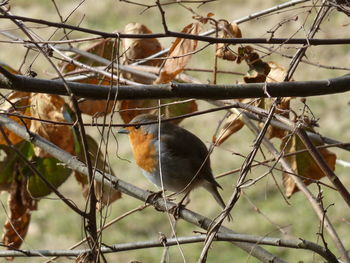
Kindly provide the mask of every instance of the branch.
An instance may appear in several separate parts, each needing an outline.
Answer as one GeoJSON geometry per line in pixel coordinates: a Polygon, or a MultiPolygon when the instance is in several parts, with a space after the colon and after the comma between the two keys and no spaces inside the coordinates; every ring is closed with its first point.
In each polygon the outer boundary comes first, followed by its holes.
{"type": "MultiPolygon", "coordinates": [[[[341,254],[344,261],[345,262],[349,263],[350,261],[347,251],[344,246],[341,240],[336,232],[327,215],[324,214],[324,211],[316,198],[305,185],[302,179],[294,175],[295,173],[288,162],[283,158],[281,153],[279,153],[272,143],[268,140],[264,138],[263,144],[274,157],[280,163],[282,167],[293,179],[299,189],[303,193],[310,203],[313,209],[319,218],[323,223],[331,238],[335,244],[338,250],[341,254]]],[[[246,112],[242,112],[243,119],[245,123],[250,130],[256,134],[259,134],[260,131],[254,123],[250,119],[246,114],[246,112]]],[[[257,107],[249,106],[249,109],[260,116],[267,116],[267,111],[257,107]]],[[[276,114],[275,117],[278,116],[279,121],[283,122],[283,123],[292,130],[290,120],[276,114]]],[[[214,105],[222,105],[217,100],[214,105]]]]}
{"type": "MultiPolygon", "coordinates": [[[[306,2],[311,1],[309,0],[292,0],[286,2],[282,4],[277,5],[261,11],[250,14],[249,15],[236,20],[232,21],[232,23],[240,24],[260,17],[274,12],[282,9],[286,8],[306,2]]],[[[152,55],[140,60],[133,63],[130,65],[140,65],[153,58],[155,58],[164,55],[168,53],[170,49],[166,48],[152,55]]],[[[217,29],[215,28],[208,31],[202,33],[199,35],[206,36],[210,35],[214,33],[215,33],[217,29]]]]}
{"type": "MultiPolygon", "coordinates": [[[[39,50],[59,76],[66,91],[69,96],[71,102],[72,102],[74,111],[78,126],[78,130],[79,138],[81,141],[85,160],[87,164],[88,174],[87,173],[88,181],[89,185],[90,185],[88,197],[89,209],[88,213],[83,214],[87,216],[83,218],[87,223],[87,227],[84,228],[91,238],[92,239],[88,239],[89,247],[94,249],[94,253],[91,254],[92,261],[96,261],[95,260],[97,256],[96,249],[97,248],[96,243],[98,242],[97,237],[96,213],[96,209],[97,199],[95,193],[92,162],[89,154],[88,145],[86,137],[85,127],[84,127],[81,113],[76,96],[72,92],[70,88],[67,84],[63,76],[57,66],[54,64],[49,56],[43,49],[40,45],[36,43],[36,39],[43,40],[25,26],[22,22],[16,19],[11,18],[11,21],[20,28],[23,33],[30,39],[39,50]]],[[[12,16],[5,8],[0,6],[0,13],[6,16],[12,16]]],[[[51,44],[49,48],[54,48],[51,44]]]]}
{"type": "Polygon", "coordinates": [[[268,93],[272,97],[302,97],[335,94],[350,91],[350,75],[324,80],[303,81],[270,83],[255,83],[243,84],[221,85],[174,83],[154,85],[124,86],[113,87],[109,86],[70,82],[63,83],[61,80],[53,80],[37,79],[20,75],[15,75],[8,72],[4,73],[6,70],[0,67],[0,88],[21,91],[63,95],[68,96],[65,83],[74,95],[84,98],[93,99],[107,99],[108,97],[119,100],[132,99],[130,100],[143,99],[185,98],[206,99],[222,99],[245,98],[259,98],[266,97],[268,93]]]}
{"type": "MultiPolygon", "coordinates": [[[[86,165],[75,157],[61,149],[49,141],[38,135],[28,134],[24,127],[4,116],[0,114],[0,123],[15,134],[41,148],[54,157],[67,165],[67,167],[87,176],[88,174],[88,169],[86,165]]],[[[156,210],[163,211],[168,211],[170,207],[175,207],[177,204],[164,200],[162,196],[149,201],[151,193],[128,183],[114,176],[102,172],[96,169],[95,174],[95,180],[105,184],[128,195],[140,200],[144,202],[148,202],[156,208],[156,210]]],[[[263,262],[285,263],[285,261],[273,255],[255,244],[250,244],[243,242],[234,242],[235,245],[263,262]]],[[[208,230],[214,222],[208,218],[184,208],[179,210],[179,217],[201,228],[208,230]]],[[[220,227],[220,233],[229,233],[236,234],[235,232],[225,227],[220,227]]]]}
{"type": "MultiPolygon", "coordinates": [[[[341,240],[337,234],[327,215],[325,215],[323,210],[320,206],[318,201],[306,186],[302,180],[296,176],[293,176],[294,172],[289,163],[283,158],[281,158],[281,155],[270,141],[264,138],[263,143],[264,145],[281,165],[285,171],[287,171],[294,181],[299,189],[305,196],[307,198],[318,217],[322,220],[325,227],[336,246],[338,250],[341,254],[344,261],[349,263],[350,261],[349,257],[345,248],[341,240]]],[[[249,129],[256,133],[259,133],[259,129],[246,117],[244,112],[243,114],[244,120],[249,129]]]]}
{"type": "Polygon", "coordinates": [[[337,176],[329,166],[315,146],[314,146],[312,142],[305,131],[299,127],[296,129],[296,133],[302,141],[305,146],[308,150],[309,153],[313,158],[316,163],[319,167],[332,183],[337,190],[341,195],[349,207],[350,207],[350,193],[337,176]]]}
{"type": "Polygon", "coordinates": [[[67,29],[78,31],[100,36],[106,38],[116,38],[120,39],[127,38],[133,39],[166,38],[172,37],[177,38],[191,39],[205,42],[213,44],[216,43],[241,44],[291,44],[314,45],[333,45],[350,44],[350,38],[332,39],[322,39],[292,38],[294,39],[286,38],[219,38],[189,34],[170,31],[166,33],[140,34],[111,33],[75,26],[38,19],[21,16],[11,15],[3,14],[5,15],[0,15],[0,19],[12,19],[46,25],[51,27],[67,29]]]}
{"type": "MultiPolygon", "coordinates": [[[[293,240],[277,238],[256,236],[239,234],[224,234],[220,233],[215,236],[215,241],[220,241],[245,242],[254,244],[267,245],[279,247],[285,247],[289,248],[310,250],[318,254],[329,262],[339,262],[335,256],[335,255],[328,251],[323,247],[315,243],[304,240],[293,240]]],[[[117,244],[100,248],[102,253],[109,253],[127,251],[138,249],[152,248],[156,247],[173,246],[180,244],[187,244],[203,242],[207,236],[203,234],[196,236],[169,238],[164,241],[159,240],[138,242],[117,244]]],[[[90,249],[83,249],[79,250],[18,250],[0,251],[0,257],[31,257],[54,256],[78,256],[82,254],[89,253],[90,249]]]]}

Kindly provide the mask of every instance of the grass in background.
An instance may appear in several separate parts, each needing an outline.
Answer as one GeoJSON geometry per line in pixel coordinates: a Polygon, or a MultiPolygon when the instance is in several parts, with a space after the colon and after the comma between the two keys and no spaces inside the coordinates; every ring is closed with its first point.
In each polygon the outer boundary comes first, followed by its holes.
{"type": "MultiPolygon", "coordinates": [[[[296,194],[286,203],[278,191],[271,177],[267,177],[246,190],[232,212],[234,221],[226,225],[239,233],[288,238],[302,238],[322,244],[317,235],[319,231],[319,221],[312,209],[301,193],[296,194]]],[[[39,209],[32,214],[32,222],[22,249],[65,249],[83,238],[82,220],[72,212],[54,196],[39,201],[39,209]]],[[[155,32],[162,32],[161,22],[158,10],[154,8],[143,12],[141,8],[113,0],[106,0],[97,4],[96,1],[85,1],[72,16],[67,23],[105,31],[121,30],[128,22],[140,22],[145,24],[155,32]]],[[[157,212],[151,207],[136,213],[110,227],[103,235],[103,241],[108,244],[158,239],[160,231],[170,238],[171,231],[166,214],[157,212]]],[[[307,98],[308,104],[319,121],[321,134],[346,142],[350,140],[348,96],[341,95],[307,98]]],[[[214,174],[241,167],[243,159],[230,152],[236,152],[246,155],[251,149],[255,137],[244,127],[220,147],[216,148],[211,158],[214,174]]],[[[109,150],[109,158],[117,176],[144,189],[156,190],[141,174],[132,158],[128,141],[126,136],[117,135],[118,143],[110,141],[109,150]]],[[[282,1],[260,1],[258,7],[255,1],[233,1],[223,0],[204,5],[195,11],[205,16],[209,12],[215,13],[215,18],[224,18],[230,21],[274,5],[282,1]]],[[[346,247],[350,247],[349,223],[348,209],[337,193],[324,188],[325,206],[335,203],[329,210],[328,215],[338,231],[346,247]]],[[[58,17],[51,2],[34,0],[30,1],[12,0],[11,5],[13,14],[58,21],[58,17]]],[[[327,65],[350,66],[345,58],[349,53],[349,46],[330,46],[328,47],[311,47],[308,51],[308,58],[327,65]]],[[[219,121],[224,115],[223,111],[185,120],[181,125],[195,133],[208,145],[219,121]]],[[[256,262],[256,260],[232,245],[222,242],[214,244],[209,252],[208,262],[256,262]]],[[[296,13],[298,8],[278,15],[245,23],[241,26],[244,37],[269,37],[265,32],[284,18],[296,13]]],[[[106,257],[111,262],[159,262],[164,249],[155,248],[111,254],[106,257]]],[[[220,209],[210,195],[201,188],[192,193],[189,208],[212,218],[218,214],[220,209]]],[[[341,26],[347,22],[345,15],[333,11],[323,24],[317,37],[346,37],[346,30],[341,26]]],[[[347,72],[323,69],[301,63],[293,79],[300,80],[322,79],[341,75],[347,72]]],[[[179,31],[191,21],[192,14],[181,7],[165,7],[169,29],[179,31]]],[[[291,262],[320,262],[320,258],[311,253],[291,249],[266,247],[269,251],[291,262]]],[[[0,61],[16,68],[21,64],[25,51],[22,46],[0,43],[0,56],[0,61]]],[[[142,203],[124,194],[124,198],[116,202],[102,214],[108,221],[142,204],[142,203]]],[[[62,193],[82,206],[84,202],[78,185],[72,177],[60,189],[62,193]]],[[[194,56],[189,66],[205,68],[212,67],[213,59],[212,48],[194,56]]],[[[181,245],[188,263],[197,261],[203,244],[181,245]]],[[[40,55],[31,68],[46,79],[53,71],[40,55]]],[[[288,36],[298,28],[303,21],[304,13],[300,13],[300,20],[288,23],[277,31],[277,36],[288,36]]],[[[225,201],[229,197],[238,175],[234,174],[218,180],[224,188],[223,194],[225,201]]],[[[177,224],[178,235],[193,235],[193,231],[202,230],[180,220],[177,224]]],[[[60,0],[57,4],[63,15],[67,15],[80,1],[60,0]]],[[[348,168],[337,166],[335,171],[345,185],[349,186],[348,168]]],[[[234,71],[245,72],[248,67],[220,61],[219,66],[234,71]]],[[[170,252],[171,262],[183,262],[178,247],[171,247],[170,252]]],[[[233,83],[242,79],[229,75],[220,75],[218,83],[233,83]]],[[[265,61],[272,60],[288,67],[289,60],[275,55],[265,57],[265,61]]],[[[261,168],[251,169],[250,178],[256,178],[266,170],[261,168]]],[[[44,259],[17,258],[13,262],[44,262],[44,259]]],[[[339,158],[347,160],[349,153],[334,148],[339,158]]],[[[295,47],[281,47],[281,52],[292,54],[296,51],[295,47]]],[[[210,74],[195,74],[204,82],[212,78],[210,74]]],[[[36,54],[32,52],[27,59],[26,68],[30,65],[36,54]]],[[[47,37],[52,33],[52,29],[42,28],[42,32],[47,37]]],[[[325,236],[331,250],[337,253],[327,234],[325,236]]],[[[8,21],[1,20],[6,28],[15,28],[8,21]]],[[[173,39],[162,39],[162,45],[167,46],[173,39]]],[[[6,193],[2,193],[0,197],[3,204],[6,204],[6,193]]],[[[281,174],[276,171],[275,176],[281,186],[281,174]]],[[[5,221],[5,213],[0,213],[0,225],[5,221]]],[[[89,129],[96,139],[99,135],[95,129],[89,129]]],[[[204,101],[199,107],[203,109],[209,107],[204,101]]],[[[317,193],[316,187],[311,186],[313,193],[317,193]]],[[[74,32],[72,36],[84,36],[74,32]]],[[[56,262],[68,262],[64,258],[56,262]]]]}

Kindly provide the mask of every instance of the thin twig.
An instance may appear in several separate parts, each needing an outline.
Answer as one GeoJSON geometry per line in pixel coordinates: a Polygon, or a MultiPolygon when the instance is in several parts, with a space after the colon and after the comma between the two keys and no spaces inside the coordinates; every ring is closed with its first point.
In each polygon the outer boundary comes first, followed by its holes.
{"type": "MultiPolygon", "coordinates": [[[[79,172],[87,176],[89,174],[87,166],[72,155],[64,151],[39,135],[34,136],[34,138],[30,138],[26,131],[22,126],[8,118],[0,115],[0,123],[5,127],[15,134],[39,147],[60,161],[66,164],[70,168],[79,172]]],[[[143,201],[148,201],[160,211],[166,211],[168,207],[176,206],[176,204],[168,201],[164,201],[162,197],[151,200],[149,199],[150,193],[133,185],[129,184],[118,178],[109,174],[96,170],[95,176],[95,180],[102,182],[108,186],[113,188],[133,197],[143,201]]],[[[251,255],[257,258],[263,262],[271,262],[272,260],[276,263],[281,263],[285,261],[273,255],[255,244],[253,245],[242,242],[234,242],[235,245],[246,251],[251,255]]],[[[211,220],[196,213],[184,208],[180,208],[179,213],[179,217],[187,221],[204,229],[208,229],[214,222],[211,220]]],[[[220,226],[220,232],[227,233],[235,233],[226,227],[220,226]]]]}
{"type": "MultiPolygon", "coordinates": [[[[278,247],[282,247],[298,249],[304,249],[312,251],[318,254],[330,263],[339,263],[336,257],[330,251],[315,243],[305,240],[294,240],[278,238],[246,235],[238,234],[218,233],[215,238],[215,241],[231,241],[248,242],[254,244],[268,245],[278,247]]],[[[111,245],[107,247],[106,246],[101,248],[101,253],[112,253],[148,248],[173,246],[177,245],[177,240],[174,238],[169,238],[164,241],[156,240],[111,245]]],[[[0,251],[0,257],[6,257],[10,256],[17,257],[37,257],[41,255],[48,256],[66,256],[64,257],[75,256],[91,252],[87,249],[81,250],[34,250],[4,251],[0,251]]],[[[202,242],[206,239],[206,235],[201,235],[182,237],[177,237],[179,244],[188,244],[202,242]]],[[[274,260],[270,262],[276,262],[274,260]]]]}

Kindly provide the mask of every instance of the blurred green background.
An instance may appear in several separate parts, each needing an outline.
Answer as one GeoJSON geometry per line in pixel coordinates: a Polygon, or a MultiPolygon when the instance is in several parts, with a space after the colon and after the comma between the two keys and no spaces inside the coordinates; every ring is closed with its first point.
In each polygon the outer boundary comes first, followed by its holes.
{"type": "MultiPolygon", "coordinates": [[[[244,190],[244,194],[232,211],[233,222],[224,224],[239,233],[256,235],[289,238],[301,238],[322,244],[318,235],[320,223],[308,202],[300,192],[288,200],[290,204],[286,203],[269,175],[254,185],[244,190]]],[[[70,14],[69,24],[110,32],[117,30],[121,31],[128,22],[139,22],[145,24],[154,32],[163,32],[158,8],[147,9],[116,0],[92,1],[59,0],[55,2],[63,18],[70,14]]],[[[52,194],[39,202],[39,210],[32,213],[32,221],[22,249],[66,249],[84,237],[82,220],[52,194]]],[[[157,240],[160,232],[171,237],[171,228],[166,214],[157,212],[152,208],[147,208],[122,220],[103,232],[103,243],[110,244],[151,240],[157,240]]],[[[274,37],[291,37],[295,32],[297,37],[304,37],[315,14],[315,10],[310,7],[312,3],[308,2],[273,15],[269,15],[240,25],[244,37],[269,37],[268,31],[281,24],[274,37]]],[[[326,136],[345,142],[350,141],[349,120],[349,102],[347,94],[308,98],[307,103],[321,126],[317,131],[326,136]]],[[[127,136],[118,135],[109,139],[108,156],[115,174],[122,179],[145,189],[155,190],[154,186],[144,178],[132,158],[127,136]]],[[[217,174],[240,167],[244,159],[235,153],[246,155],[251,151],[255,137],[247,128],[243,128],[222,145],[216,148],[211,156],[213,172],[217,174]]],[[[242,1],[220,0],[201,5],[182,4],[192,8],[195,13],[205,16],[210,12],[214,14],[214,19],[226,19],[231,21],[283,2],[270,0],[266,1],[242,1]]],[[[323,188],[324,206],[332,205],[328,210],[328,214],[346,248],[350,247],[349,225],[350,221],[349,210],[345,203],[335,191],[323,188]]],[[[10,0],[11,12],[15,15],[19,15],[59,22],[59,18],[52,1],[32,0],[10,0]]],[[[312,47],[307,50],[307,59],[314,62],[331,66],[350,67],[349,61],[350,49],[349,45],[312,47]]],[[[217,112],[183,121],[180,125],[195,133],[209,146],[216,129],[225,112],[217,112]]],[[[213,244],[209,252],[208,262],[258,262],[254,258],[232,245],[224,242],[218,242],[213,244]]],[[[344,38],[349,36],[349,20],[347,16],[334,10],[326,18],[316,36],[320,38],[344,38]]],[[[160,262],[164,249],[149,249],[110,254],[106,256],[109,262],[160,262]]],[[[191,201],[188,208],[211,218],[215,217],[220,211],[219,207],[208,193],[201,188],[191,193],[191,201]]],[[[164,7],[169,28],[174,31],[179,31],[185,26],[193,21],[193,14],[178,3],[164,7]]],[[[294,76],[294,80],[314,80],[344,75],[347,71],[326,69],[301,63],[294,76]]],[[[22,63],[26,50],[22,45],[0,42],[0,62],[5,63],[16,69],[22,63]]],[[[277,247],[265,247],[270,251],[290,262],[321,262],[320,258],[311,252],[277,247]]],[[[102,220],[109,221],[143,203],[125,195],[119,200],[103,211],[100,216],[102,220]]],[[[37,54],[33,51],[28,55],[22,72],[30,68],[43,78],[51,78],[54,71],[40,54],[35,60],[37,54]]],[[[60,187],[60,191],[81,207],[85,206],[80,187],[72,176],[68,181],[60,187]]],[[[189,67],[212,68],[214,59],[213,51],[215,47],[211,46],[192,57],[189,67]]],[[[197,262],[203,245],[199,244],[181,246],[187,262],[197,262]]],[[[218,182],[224,187],[223,194],[225,201],[229,198],[238,177],[234,174],[221,178],[218,182]]],[[[178,236],[192,235],[200,229],[181,220],[176,225],[178,236]]],[[[219,61],[219,68],[246,73],[247,65],[219,61]]],[[[337,165],[336,173],[346,186],[350,188],[349,168],[337,165]]],[[[264,56],[264,61],[273,61],[288,68],[290,59],[274,54],[264,56]]],[[[39,25],[28,24],[36,32],[46,39],[53,33],[54,29],[39,25]]],[[[13,34],[24,36],[10,21],[1,19],[0,30],[7,30],[13,34]]],[[[3,192],[0,196],[2,206],[0,214],[0,226],[7,220],[5,210],[7,194],[3,192]]],[[[241,76],[227,75],[219,75],[218,83],[234,83],[241,80],[241,76]]],[[[171,247],[170,252],[170,262],[183,262],[179,247],[171,247]]],[[[298,46],[286,46],[280,47],[276,45],[274,49],[285,54],[292,55],[296,52],[298,46]]],[[[205,83],[213,78],[211,74],[188,72],[205,83]]],[[[259,167],[251,170],[248,178],[256,178],[266,172],[264,168],[259,167]]],[[[45,258],[17,258],[12,262],[45,262],[45,258]]],[[[341,160],[349,161],[349,154],[344,150],[332,149],[341,160]]],[[[296,99],[292,105],[294,112],[301,113],[303,105],[296,99]]],[[[327,233],[324,234],[331,250],[339,255],[327,233]]],[[[100,135],[96,128],[88,128],[89,132],[99,141],[100,135]]],[[[173,39],[160,39],[164,47],[169,46],[173,39]]],[[[72,32],[70,38],[88,36],[78,32],[72,32]]],[[[205,102],[199,102],[199,109],[205,109],[211,106],[205,102]]],[[[274,172],[275,177],[281,186],[281,173],[274,172]]],[[[309,186],[316,196],[318,192],[317,187],[309,186]]],[[[63,33],[59,32],[52,39],[60,39],[63,33]]],[[[154,1],[138,1],[144,4],[154,4],[154,1]]],[[[56,262],[68,262],[64,257],[56,262]]],[[[257,157],[260,161],[263,157],[260,152],[257,157]]],[[[273,140],[278,148],[280,141],[273,140]]],[[[267,151],[263,150],[266,156],[270,156],[267,151]]]]}

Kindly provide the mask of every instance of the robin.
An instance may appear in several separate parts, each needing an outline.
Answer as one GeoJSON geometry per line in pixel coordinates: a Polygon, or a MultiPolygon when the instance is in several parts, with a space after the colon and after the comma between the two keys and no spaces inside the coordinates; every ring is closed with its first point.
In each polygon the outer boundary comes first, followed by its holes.
{"type": "Polygon", "coordinates": [[[132,148],[133,154],[137,164],[142,170],[144,176],[157,186],[163,189],[178,193],[185,193],[185,197],[181,200],[183,201],[190,191],[199,186],[203,187],[212,194],[218,204],[225,209],[225,204],[217,189],[222,188],[214,179],[211,169],[208,151],[204,143],[196,136],[190,132],[170,122],[161,122],[160,126],[156,123],[148,125],[141,125],[144,123],[158,121],[158,117],[150,114],[142,114],[135,117],[129,124],[140,124],[133,126],[127,127],[118,131],[118,133],[128,134],[132,148]]]}

